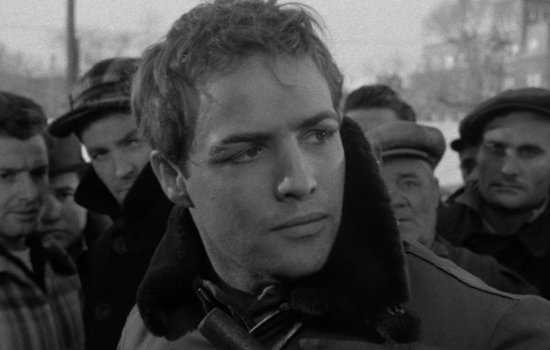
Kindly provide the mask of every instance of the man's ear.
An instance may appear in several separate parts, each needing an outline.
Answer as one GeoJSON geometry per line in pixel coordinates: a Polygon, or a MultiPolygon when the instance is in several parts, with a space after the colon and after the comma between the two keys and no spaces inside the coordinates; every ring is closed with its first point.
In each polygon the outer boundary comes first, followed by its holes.
{"type": "Polygon", "coordinates": [[[188,193],[185,182],[185,178],[181,169],[175,164],[163,156],[158,150],[151,151],[150,159],[153,170],[157,178],[167,197],[173,202],[178,205],[186,207],[194,207],[188,193]]]}

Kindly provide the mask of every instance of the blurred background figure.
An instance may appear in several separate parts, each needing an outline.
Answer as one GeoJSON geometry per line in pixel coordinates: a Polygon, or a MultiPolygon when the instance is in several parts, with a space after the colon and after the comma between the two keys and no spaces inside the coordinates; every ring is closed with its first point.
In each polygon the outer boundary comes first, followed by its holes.
{"type": "Polygon", "coordinates": [[[416,114],[410,105],[401,99],[395,91],[388,86],[376,84],[378,85],[365,85],[351,92],[347,97],[344,104],[343,111],[345,115],[355,120],[361,127],[363,131],[367,131],[386,122],[399,120],[408,121],[416,121],[416,114]]]}
{"type": "Polygon", "coordinates": [[[512,271],[502,266],[493,257],[476,254],[464,248],[453,246],[437,234],[436,228],[438,208],[440,204],[440,192],[438,182],[434,172],[446,149],[444,136],[438,129],[410,122],[397,121],[384,124],[367,132],[366,136],[381,157],[381,173],[391,199],[391,206],[398,224],[398,228],[402,236],[407,236],[417,241],[433,251],[437,255],[448,259],[479,278],[491,286],[504,291],[522,294],[538,294],[537,290],[512,271]]]}

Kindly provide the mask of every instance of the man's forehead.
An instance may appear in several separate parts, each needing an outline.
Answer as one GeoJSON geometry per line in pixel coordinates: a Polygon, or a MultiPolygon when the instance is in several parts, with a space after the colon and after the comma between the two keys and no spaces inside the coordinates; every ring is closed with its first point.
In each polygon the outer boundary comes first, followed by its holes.
{"type": "Polygon", "coordinates": [[[382,169],[387,171],[391,171],[398,175],[402,177],[407,176],[433,175],[433,170],[427,160],[418,157],[406,156],[400,156],[396,157],[383,158],[382,165],[382,169]]]}
{"type": "Polygon", "coordinates": [[[0,168],[3,170],[23,170],[46,166],[48,165],[47,153],[45,141],[42,135],[36,135],[28,139],[22,140],[6,136],[0,136],[0,168]]]}
{"type": "Polygon", "coordinates": [[[525,110],[523,111],[520,110],[516,111],[512,111],[506,114],[494,118],[485,125],[484,130],[484,134],[495,129],[512,129],[523,128],[527,129],[531,128],[535,129],[542,128],[550,128],[550,115],[541,115],[541,114],[525,110]]]}

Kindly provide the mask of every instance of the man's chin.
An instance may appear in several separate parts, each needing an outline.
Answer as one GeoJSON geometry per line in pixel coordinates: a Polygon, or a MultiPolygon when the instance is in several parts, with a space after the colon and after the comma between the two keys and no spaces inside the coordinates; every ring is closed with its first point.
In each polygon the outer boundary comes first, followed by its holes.
{"type": "Polygon", "coordinates": [[[494,196],[488,202],[494,209],[504,213],[516,213],[519,211],[528,211],[536,209],[540,207],[544,201],[544,200],[534,203],[529,201],[522,196],[516,195],[502,195],[494,196]]]}

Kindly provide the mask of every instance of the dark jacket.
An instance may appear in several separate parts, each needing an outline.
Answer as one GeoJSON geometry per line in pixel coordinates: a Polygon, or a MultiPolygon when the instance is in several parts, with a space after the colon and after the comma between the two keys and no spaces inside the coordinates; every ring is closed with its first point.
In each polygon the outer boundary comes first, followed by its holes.
{"type": "Polygon", "coordinates": [[[438,216],[438,233],[452,243],[456,245],[465,247],[477,253],[493,256],[502,264],[519,274],[538,289],[543,297],[550,299],[550,206],[546,207],[545,211],[533,221],[525,224],[513,235],[505,235],[497,233],[489,233],[484,230],[481,216],[470,207],[462,203],[456,202],[441,207],[438,216]]]}
{"type": "Polygon", "coordinates": [[[492,256],[477,254],[466,248],[453,245],[438,235],[435,240],[431,248],[434,253],[439,256],[450,260],[458,266],[479,278],[490,286],[499,290],[510,293],[519,294],[529,294],[540,295],[540,292],[533,286],[526,281],[519,275],[501,264],[492,256]]]}
{"type": "Polygon", "coordinates": [[[95,191],[94,197],[87,197],[83,204],[91,204],[89,209],[109,214],[114,218],[118,217],[112,227],[101,235],[90,248],[88,256],[88,264],[85,284],[85,312],[86,348],[102,350],[115,349],[126,318],[135,301],[137,288],[144,275],[154,251],[164,232],[167,220],[172,204],[165,196],[150,166],[147,165],[136,180],[125,198],[121,211],[117,211],[111,200],[114,200],[103,184],[96,176],[90,176],[82,186],[90,186],[91,191],[85,188],[79,189],[81,195],[85,193],[89,195],[95,191]],[[101,197],[107,205],[101,206],[101,197]],[[99,183],[90,180],[95,178],[99,183]]]}
{"type": "Polygon", "coordinates": [[[405,256],[386,193],[376,165],[358,125],[345,121],[342,130],[346,159],[346,178],[342,222],[330,256],[321,271],[278,290],[268,289],[243,308],[237,300],[208,280],[211,270],[196,228],[188,211],[183,208],[175,208],[171,215],[167,232],[161,242],[138,292],[137,308],[130,314],[121,339],[120,349],[210,349],[215,348],[196,329],[209,310],[218,308],[231,315],[235,323],[253,334],[257,340],[270,348],[299,349],[353,349],[401,348],[399,344],[424,344],[436,348],[461,349],[505,349],[504,344],[512,344],[509,349],[544,349],[550,341],[550,304],[537,297],[516,297],[496,291],[445,259],[441,259],[413,242],[405,244],[405,256]]]}

